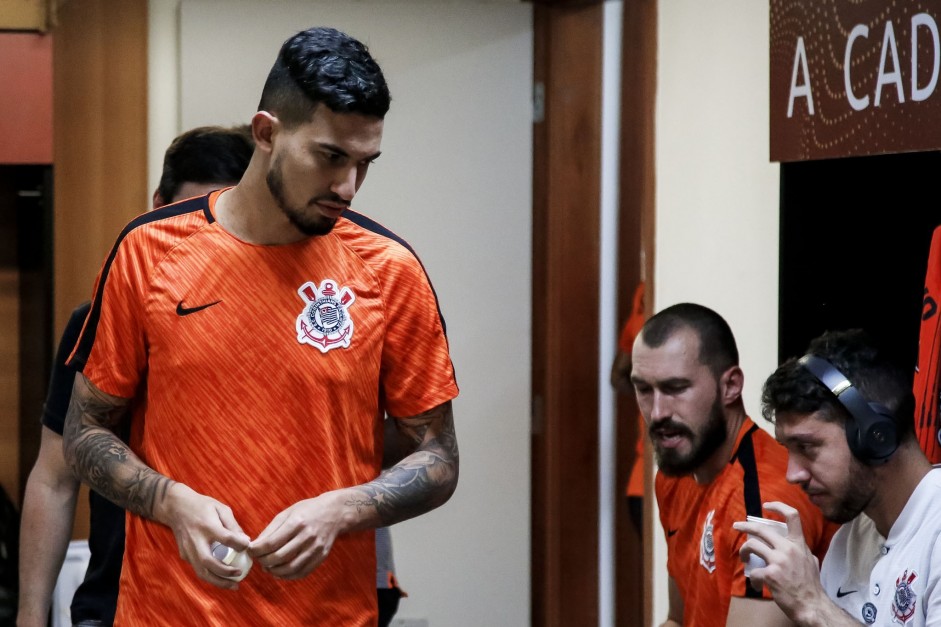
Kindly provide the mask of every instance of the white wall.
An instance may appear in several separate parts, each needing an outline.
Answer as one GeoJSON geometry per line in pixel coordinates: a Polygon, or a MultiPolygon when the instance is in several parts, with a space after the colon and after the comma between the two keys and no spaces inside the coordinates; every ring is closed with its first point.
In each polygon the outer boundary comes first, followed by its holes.
{"type": "Polygon", "coordinates": [[[529,423],[530,365],[532,8],[528,3],[422,2],[381,0],[282,2],[151,0],[151,171],[156,175],[163,149],[177,132],[196,125],[247,122],[255,109],[265,77],[282,41],[302,27],[331,24],[365,41],[384,69],[394,100],[386,120],[381,159],[374,165],[353,206],[407,238],[419,253],[435,285],[448,326],[451,348],[461,390],[455,409],[462,464],[459,490],[444,508],[392,529],[400,581],[410,595],[400,606],[399,617],[427,618],[429,627],[529,625],[530,555],[529,423]]]}
{"type": "MultiPolygon", "coordinates": [[[[655,309],[684,301],[700,302],[723,314],[735,333],[746,378],[745,403],[750,414],[763,427],[769,426],[760,416],[760,385],[777,365],[778,254],[778,165],[769,163],[769,5],[751,0],[672,0],[659,2],[658,85],[656,116],[656,250],[655,309]]],[[[655,619],[661,620],[667,615],[665,545],[657,523],[658,537],[655,553],[655,619]]]]}

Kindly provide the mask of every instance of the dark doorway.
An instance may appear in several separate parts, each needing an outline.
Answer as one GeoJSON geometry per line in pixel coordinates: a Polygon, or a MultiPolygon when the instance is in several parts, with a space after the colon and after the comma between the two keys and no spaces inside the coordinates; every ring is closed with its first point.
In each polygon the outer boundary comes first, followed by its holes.
{"type": "Polygon", "coordinates": [[[16,407],[16,411],[4,412],[3,421],[4,433],[17,433],[17,437],[5,444],[12,453],[6,459],[12,461],[18,458],[18,463],[4,468],[4,482],[11,496],[19,504],[29,471],[37,456],[40,437],[40,416],[52,359],[52,167],[47,165],[2,165],[0,169],[0,306],[4,319],[3,353],[10,358],[4,360],[2,395],[0,402],[5,408],[16,407]]]}
{"type": "Polygon", "coordinates": [[[941,167],[941,152],[925,152],[781,164],[781,203],[779,356],[781,360],[804,353],[810,339],[827,330],[863,327],[903,366],[915,370],[926,266],[932,232],[941,222],[941,201],[929,192],[941,167]]]}

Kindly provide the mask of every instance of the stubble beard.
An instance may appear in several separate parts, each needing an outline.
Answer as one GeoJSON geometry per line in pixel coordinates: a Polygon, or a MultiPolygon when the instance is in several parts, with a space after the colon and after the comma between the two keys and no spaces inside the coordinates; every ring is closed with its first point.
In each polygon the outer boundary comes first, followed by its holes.
{"type": "Polygon", "coordinates": [[[275,157],[266,175],[266,181],[269,191],[279,207],[294,227],[307,236],[319,236],[328,234],[336,224],[336,219],[317,214],[310,216],[299,209],[290,205],[287,201],[284,192],[284,185],[281,164],[281,155],[275,157]]]}
{"type": "Polygon", "coordinates": [[[841,524],[851,521],[866,509],[872,500],[874,492],[872,473],[871,469],[854,457],[851,462],[848,476],[849,480],[845,491],[833,506],[822,509],[825,519],[835,523],[841,524]]]}

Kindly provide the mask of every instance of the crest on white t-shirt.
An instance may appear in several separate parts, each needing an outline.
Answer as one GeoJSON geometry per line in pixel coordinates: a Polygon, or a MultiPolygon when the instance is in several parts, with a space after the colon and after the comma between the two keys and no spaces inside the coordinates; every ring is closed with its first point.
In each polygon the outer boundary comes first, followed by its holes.
{"type": "Polygon", "coordinates": [[[891,608],[893,613],[893,622],[905,626],[914,615],[917,602],[917,595],[912,588],[912,584],[918,576],[915,571],[910,571],[906,569],[903,573],[896,581],[896,587],[891,608]]]}
{"type": "Polygon", "coordinates": [[[713,531],[713,519],[715,510],[711,510],[708,514],[704,523],[700,546],[700,564],[710,573],[714,572],[716,565],[716,558],[713,531]]]}
{"type": "Polygon", "coordinates": [[[318,288],[313,282],[307,282],[298,289],[298,293],[306,305],[296,320],[297,339],[301,343],[307,343],[317,348],[323,353],[335,348],[348,348],[355,328],[348,308],[356,298],[348,287],[339,287],[335,279],[324,279],[318,288]]]}

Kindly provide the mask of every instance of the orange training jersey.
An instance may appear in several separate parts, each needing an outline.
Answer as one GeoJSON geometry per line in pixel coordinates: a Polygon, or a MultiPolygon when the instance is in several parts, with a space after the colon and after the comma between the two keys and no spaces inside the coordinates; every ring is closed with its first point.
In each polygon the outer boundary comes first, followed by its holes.
{"type": "Polygon", "coordinates": [[[915,399],[915,430],[921,448],[932,464],[941,463],[941,446],[938,414],[939,404],[939,378],[941,362],[941,318],[938,314],[938,308],[941,301],[941,227],[936,227],[932,236],[926,273],[923,306],[919,340],[919,350],[913,388],[915,399]]]}
{"type": "Polygon", "coordinates": [[[645,287],[644,282],[639,282],[632,298],[632,304],[631,311],[620,334],[618,342],[618,347],[621,352],[628,353],[632,353],[633,344],[637,336],[640,332],[645,322],[645,307],[644,303],[645,287]]]}
{"type": "Polygon", "coordinates": [[[684,603],[683,626],[688,627],[725,627],[731,597],[770,598],[766,588],[761,594],[747,584],[739,551],[747,536],[733,529],[732,523],[746,520],[746,515],[763,516],[762,502],[780,501],[799,509],[805,537],[814,554],[822,560],[837,525],[824,521],[819,509],[811,503],[801,488],[786,482],[787,450],[747,418],[738,434],[734,454],[725,469],[708,485],[698,485],[692,476],[668,477],[658,472],[655,481],[656,495],[668,548],[668,573],[678,587],[684,603]]]}
{"type": "MultiPolygon", "coordinates": [[[[458,395],[443,325],[431,285],[414,253],[391,233],[356,212],[346,212],[330,234],[276,247],[246,244],[220,227],[213,215],[217,193],[184,201],[138,217],[124,229],[99,275],[91,311],[71,360],[97,388],[111,395],[134,399],[131,447],[150,467],[230,506],[243,531],[254,539],[280,511],[302,500],[374,479],[380,471],[382,411],[401,417],[417,415],[458,395]]],[[[326,561],[309,576],[292,582],[275,578],[256,565],[234,593],[198,580],[189,564],[182,561],[171,529],[136,516],[129,516],[116,625],[374,625],[376,620],[375,547],[372,531],[339,536],[326,561]]]]}

